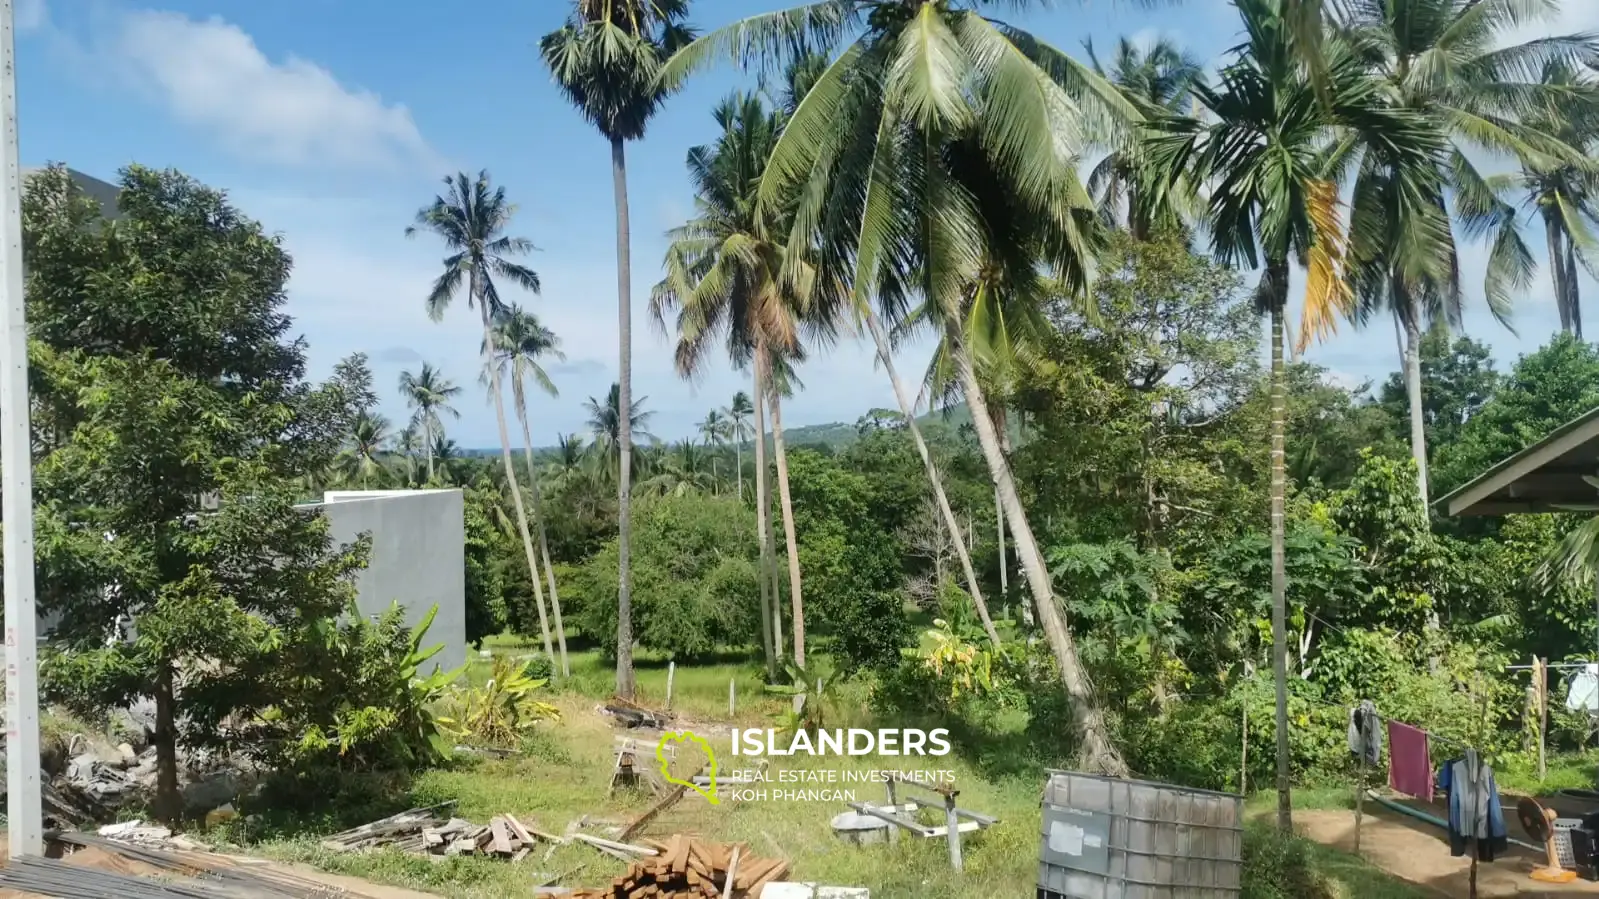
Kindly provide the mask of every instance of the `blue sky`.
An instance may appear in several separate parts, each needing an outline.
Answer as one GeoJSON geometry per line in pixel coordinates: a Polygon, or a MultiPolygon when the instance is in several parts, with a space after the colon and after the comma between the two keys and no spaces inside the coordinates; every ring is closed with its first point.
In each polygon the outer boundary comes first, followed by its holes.
{"type": "MultiPolygon", "coordinates": [[[[607,144],[564,103],[536,56],[536,39],[559,24],[567,2],[484,0],[451,15],[418,0],[275,0],[271,3],[103,2],[99,0],[17,0],[21,147],[24,164],[58,161],[108,181],[127,162],[179,169],[227,191],[244,211],[283,235],[295,262],[289,304],[318,376],[351,351],[369,353],[388,414],[398,421],[406,415],[394,385],[401,370],[432,362],[469,389],[450,434],[466,447],[496,444],[492,412],[476,383],[478,326],[464,306],[433,324],[422,302],[443,253],[425,238],[407,241],[402,230],[448,172],[487,168],[521,207],[513,230],[541,247],[530,262],[543,278],[543,296],[520,298],[563,338],[567,361],[550,369],[562,395],[533,402],[535,443],[550,444],[558,432],[583,431],[585,397],[602,396],[615,376],[617,350],[614,237],[607,144]]],[[[682,220],[692,203],[682,161],[688,147],[714,137],[708,110],[725,92],[752,80],[725,66],[692,82],[656,119],[646,140],[629,146],[634,258],[634,395],[647,395],[654,433],[667,440],[687,436],[704,413],[746,386],[742,375],[718,364],[692,385],[677,378],[670,365],[670,342],[652,328],[642,310],[665,247],[663,231],[682,220]]],[[[1215,58],[1236,40],[1237,22],[1224,0],[1192,0],[1154,9],[1130,2],[1060,0],[1053,8],[1012,19],[1073,53],[1086,38],[1106,47],[1118,36],[1172,35],[1202,58],[1215,58]]],[[[892,393],[864,343],[848,341],[802,368],[806,390],[784,406],[789,426],[853,419],[871,407],[893,405],[892,393]]],[[[1476,296],[1465,327],[1507,362],[1545,341],[1557,322],[1543,274],[1516,312],[1517,337],[1491,322],[1476,296]]],[[[1345,331],[1309,354],[1344,380],[1381,375],[1397,363],[1391,328],[1384,323],[1363,334],[1345,331]]],[[[765,0],[696,0],[692,21],[705,29],[784,4],[765,0]]],[[[1599,28],[1599,3],[1568,0],[1562,19],[1528,34],[1599,28]]],[[[924,368],[930,347],[906,346],[899,364],[910,373],[924,368]]],[[[1479,285],[1482,253],[1474,250],[1463,260],[1466,277],[1479,285]]]]}

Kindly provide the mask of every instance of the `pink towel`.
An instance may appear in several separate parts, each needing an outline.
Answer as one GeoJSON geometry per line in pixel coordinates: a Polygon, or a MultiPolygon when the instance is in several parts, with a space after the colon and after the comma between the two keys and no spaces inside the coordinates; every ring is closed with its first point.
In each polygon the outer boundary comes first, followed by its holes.
{"type": "Polygon", "coordinates": [[[1390,750],[1390,786],[1396,792],[1427,800],[1432,799],[1433,783],[1427,733],[1410,725],[1390,721],[1388,727],[1390,750]]]}

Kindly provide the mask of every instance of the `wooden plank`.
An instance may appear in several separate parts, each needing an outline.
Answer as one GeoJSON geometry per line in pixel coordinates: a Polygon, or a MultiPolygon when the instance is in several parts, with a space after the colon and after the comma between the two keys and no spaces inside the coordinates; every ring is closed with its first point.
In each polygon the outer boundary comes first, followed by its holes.
{"type": "Polygon", "coordinates": [[[916,822],[906,820],[890,813],[881,811],[878,807],[865,803],[852,802],[846,804],[857,811],[883,820],[921,836],[925,837],[930,835],[930,829],[916,822]]]}
{"type": "Polygon", "coordinates": [[[508,855],[516,849],[512,844],[511,830],[503,817],[497,816],[491,819],[490,827],[493,852],[508,855]]]}

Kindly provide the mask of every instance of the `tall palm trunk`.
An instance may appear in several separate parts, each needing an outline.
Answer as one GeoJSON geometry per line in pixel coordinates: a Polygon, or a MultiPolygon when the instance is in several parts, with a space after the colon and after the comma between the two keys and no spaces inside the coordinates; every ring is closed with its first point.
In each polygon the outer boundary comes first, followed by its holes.
{"type": "MultiPolygon", "coordinates": [[[[805,628],[801,573],[788,476],[786,451],[781,420],[781,399],[774,389],[770,395],[774,452],[776,462],[780,504],[786,543],[792,615],[792,636],[794,665],[802,669],[806,666],[805,628]]],[[[760,354],[755,363],[759,366],[768,364],[764,354],[760,354]]]]}
{"type": "Polygon", "coordinates": [[[434,463],[433,442],[432,438],[431,427],[428,427],[424,436],[427,466],[428,480],[430,483],[433,481],[435,468],[434,463]]]}
{"type": "Polygon", "coordinates": [[[1579,293],[1580,289],[1578,279],[1574,240],[1570,235],[1565,235],[1565,254],[1566,288],[1569,294],[1568,306],[1574,336],[1580,341],[1583,335],[1579,293]]]}
{"type": "Polygon", "coordinates": [[[1428,471],[1422,377],[1420,362],[1421,327],[1419,303],[1406,291],[1395,295],[1409,306],[1403,324],[1405,336],[1404,356],[1402,361],[1409,416],[1411,450],[1418,474],[1418,488],[1423,510],[1428,506],[1428,471]]]}
{"type": "MultiPolygon", "coordinates": [[[[783,652],[780,620],[775,617],[776,600],[772,592],[770,527],[768,519],[770,508],[767,487],[765,451],[765,403],[764,398],[765,380],[762,367],[758,362],[754,367],[754,414],[758,433],[755,446],[757,524],[759,552],[759,572],[764,649],[769,681],[775,680],[778,669],[778,661],[783,652]]],[[[763,351],[758,346],[757,357],[763,351]]]]}
{"type": "Polygon", "coordinates": [[[1288,265],[1283,259],[1268,262],[1266,276],[1270,281],[1271,352],[1270,417],[1270,522],[1273,664],[1276,698],[1276,766],[1278,801],[1278,827],[1286,833],[1292,833],[1289,732],[1288,727],[1286,656],[1287,652],[1285,530],[1286,473],[1285,466],[1286,374],[1284,355],[1284,326],[1288,284],[1288,265]]]}
{"type": "Polygon", "coordinates": [[[508,425],[505,413],[499,370],[489,355],[494,344],[491,319],[485,300],[477,294],[478,282],[474,268],[470,281],[472,294],[478,302],[484,331],[484,349],[500,440],[504,470],[534,588],[537,612],[546,656],[554,663],[555,657],[536,556],[530,534],[526,514],[513,463],[508,425]]]}
{"type": "Polygon", "coordinates": [[[1558,214],[1551,206],[1545,206],[1541,213],[1545,227],[1550,270],[1554,295],[1563,333],[1571,333],[1573,329],[1572,313],[1567,271],[1565,263],[1566,255],[1562,230],[1558,214]]]}
{"type": "Polygon", "coordinates": [[[633,699],[636,687],[633,659],[633,632],[631,616],[631,568],[630,564],[632,435],[631,430],[631,281],[630,240],[625,145],[621,138],[611,138],[613,187],[615,206],[618,294],[619,355],[618,378],[618,623],[616,687],[619,697],[633,699]]]}
{"type": "MultiPolygon", "coordinates": [[[[959,532],[958,523],[950,505],[939,471],[918,425],[910,399],[893,363],[892,351],[875,309],[865,305],[864,316],[878,352],[878,357],[890,379],[900,410],[925,469],[944,526],[954,538],[959,532]]],[[[986,633],[997,648],[1001,643],[979,586],[969,552],[958,538],[953,541],[969,591],[986,633]]],[[[1001,585],[1004,593],[1004,552],[1003,523],[1001,519],[1001,585]]],[[[998,494],[996,489],[996,511],[999,511],[998,494]]]]}
{"type": "Polygon", "coordinates": [[[1070,700],[1071,712],[1080,742],[1078,764],[1085,770],[1124,778],[1130,772],[1112,740],[1070,632],[1053,595],[1047,568],[1030,526],[1006,458],[1003,453],[973,364],[958,332],[951,330],[947,337],[966,399],[973,411],[973,424],[994,484],[1000,492],[1001,505],[1012,534],[1014,546],[1028,582],[1036,612],[1057,663],[1062,682],[1070,700]]]}
{"type": "Polygon", "coordinates": [[[562,612],[558,597],[557,585],[548,548],[546,525],[542,509],[542,501],[528,419],[524,400],[517,403],[517,412],[524,438],[525,460],[541,559],[548,585],[551,609],[554,618],[555,632],[560,654],[559,660],[562,677],[570,677],[570,671],[562,612]]]}
{"type": "Polygon", "coordinates": [[[741,436],[736,433],[734,436],[737,489],[740,502],[743,498],[742,485],[741,436]]]}

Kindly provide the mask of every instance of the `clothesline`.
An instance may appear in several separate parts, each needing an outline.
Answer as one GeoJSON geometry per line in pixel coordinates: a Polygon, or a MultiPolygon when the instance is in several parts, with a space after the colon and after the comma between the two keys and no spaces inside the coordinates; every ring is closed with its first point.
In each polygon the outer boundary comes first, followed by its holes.
{"type": "MultiPolygon", "coordinates": [[[[1443,735],[1437,734],[1424,727],[1386,716],[1379,711],[1376,716],[1378,720],[1384,724],[1397,723],[1414,728],[1428,735],[1429,739],[1449,744],[1455,748],[1464,749],[1477,749],[1469,744],[1443,735]]],[[[1307,702],[1327,708],[1347,713],[1351,709],[1351,705],[1344,703],[1337,703],[1310,697],[1296,697],[1307,702]]]]}

